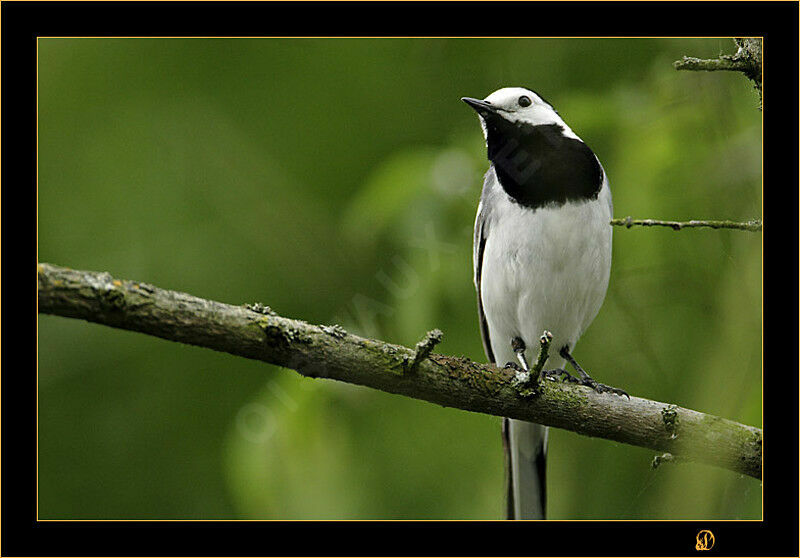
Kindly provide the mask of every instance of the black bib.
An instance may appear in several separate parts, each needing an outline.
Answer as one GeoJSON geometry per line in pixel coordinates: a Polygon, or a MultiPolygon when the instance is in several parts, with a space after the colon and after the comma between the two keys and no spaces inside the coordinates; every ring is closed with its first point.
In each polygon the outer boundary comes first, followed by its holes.
{"type": "Polygon", "coordinates": [[[602,168],[591,150],[580,140],[564,136],[562,127],[558,124],[534,125],[511,122],[499,115],[492,114],[486,117],[488,157],[493,164],[501,186],[517,203],[534,209],[550,203],[562,205],[568,201],[596,199],[602,187],[603,175],[602,168]]]}

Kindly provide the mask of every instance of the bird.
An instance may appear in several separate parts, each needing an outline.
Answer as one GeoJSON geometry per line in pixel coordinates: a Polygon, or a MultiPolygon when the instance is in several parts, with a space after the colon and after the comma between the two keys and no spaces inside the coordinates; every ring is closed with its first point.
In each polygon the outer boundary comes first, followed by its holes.
{"type": "MultiPolygon", "coordinates": [[[[474,227],[473,264],[480,330],[486,356],[490,362],[528,371],[526,347],[538,347],[543,332],[550,333],[551,356],[539,379],[570,381],[591,387],[597,391],[628,396],[623,390],[596,382],[571,356],[579,339],[600,310],[608,288],[612,259],[612,195],[604,168],[592,150],[568,126],[549,102],[532,90],[521,87],[503,87],[483,99],[464,97],[460,99],[477,112],[485,139],[489,168],[485,175],[474,227]],[[578,374],[574,377],[564,369],[568,362],[578,374]]],[[[506,514],[509,519],[546,519],[546,459],[548,443],[548,427],[504,417],[502,430],[506,467],[506,514]]]]}

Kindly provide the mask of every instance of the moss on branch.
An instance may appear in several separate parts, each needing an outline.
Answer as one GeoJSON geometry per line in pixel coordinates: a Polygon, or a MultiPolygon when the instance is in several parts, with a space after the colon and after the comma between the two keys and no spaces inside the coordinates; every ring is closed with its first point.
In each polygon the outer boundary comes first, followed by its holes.
{"type": "Polygon", "coordinates": [[[587,435],[621,442],[724,468],[760,479],[762,470],[761,429],[676,406],[635,397],[628,400],[596,392],[584,386],[542,381],[535,397],[525,397],[514,387],[515,371],[430,352],[441,337],[441,332],[431,331],[415,349],[350,334],[338,326],[315,325],[277,315],[262,305],[246,307],[224,304],[130,280],[115,279],[109,273],[73,270],[43,263],[38,268],[38,313],[75,318],[224,352],[293,369],[307,377],[334,379],[461,409],[534,422],[587,435]],[[413,373],[409,373],[409,363],[413,363],[413,373]]]}
{"type": "Polygon", "coordinates": [[[634,226],[643,226],[648,227],[657,226],[668,227],[674,230],[681,230],[685,228],[704,228],[741,230],[753,232],[761,232],[763,228],[762,223],[760,219],[755,219],[743,222],[738,222],[727,220],[701,220],[679,221],[660,220],[650,219],[634,219],[630,216],[623,218],[615,218],[610,221],[611,226],[624,226],[627,228],[634,226]]]}
{"type": "Polygon", "coordinates": [[[762,38],[735,38],[734,42],[738,48],[736,53],[729,55],[721,54],[717,59],[702,59],[684,56],[681,60],[674,62],[673,66],[678,70],[703,71],[737,71],[742,73],[752,81],[759,94],[759,109],[761,108],[762,94],[762,80],[763,76],[762,63],[762,38]]]}

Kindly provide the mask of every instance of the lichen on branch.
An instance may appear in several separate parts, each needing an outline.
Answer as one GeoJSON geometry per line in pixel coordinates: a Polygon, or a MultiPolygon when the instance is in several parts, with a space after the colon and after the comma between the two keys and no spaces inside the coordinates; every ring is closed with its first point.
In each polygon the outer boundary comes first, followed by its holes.
{"type": "Polygon", "coordinates": [[[74,270],[40,262],[37,269],[38,313],[81,319],[291,368],[306,377],[338,380],[465,410],[524,420],[671,454],[682,459],[718,466],[760,479],[762,470],[761,429],[673,405],[635,397],[627,400],[577,385],[543,380],[534,397],[526,396],[515,384],[515,370],[430,352],[442,337],[438,329],[428,333],[415,349],[354,335],[339,326],[316,325],[280,316],[264,305],[234,306],[134,281],[115,279],[109,273],[74,270]]]}
{"type": "Polygon", "coordinates": [[[737,52],[731,55],[720,54],[717,59],[703,59],[685,56],[672,64],[676,70],[707,71],[736,71],[741,72],[751,80],[759,94],[759,110],[761,109],[762,95],[762,80],[763,76],[762,63],[762,38],[734,38],[734,42],[738,48],[737,52]]]}
{"type": "Polygon", "coordinates": [[[725,229],[741,230],[753,232],[761,232],[763,227],[761,219],[755,219],[743,222],[738,222],[727,220],[701,220],[679,221],[648,219],[634,219],[629,216],[624,218],[615,218],[610,221],[611,226],[624,226],[629,229],[633,226],[643,226],[648,227],[657,226],[668,227],[674,230],[681,230],[685,228],[702,228],[725,229]]]}

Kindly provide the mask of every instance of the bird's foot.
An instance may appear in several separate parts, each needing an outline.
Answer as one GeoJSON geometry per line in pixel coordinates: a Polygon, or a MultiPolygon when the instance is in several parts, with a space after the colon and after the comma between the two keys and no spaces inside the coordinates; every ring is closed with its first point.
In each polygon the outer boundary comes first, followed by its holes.
{"type": "Polygon", "coordinates": [[[523,370],[529,371],[530,369],[525,353],[526,349],[526,345],[524,341],[521,337],[514,337],[511,341],[511,346],[517,356],[517,358],[523,370]]]}
{"type": "Polygon", "coordinates": [[[515,370],[515,374],[511,384],[517,389],[518,393],[524,397],[528,397],[538,395],[539,391],[539,384],[538,379],[534,377],[531,373],[523,368],[518,364],[513,362],[508,362],[503,368],[508,369],[515,370]]]}
{"type": "Polygon", "coordinates": [[[579,383],[579,380],[573,376],[565,370],[560,368],[555,368],[557,369],[542,370],[541,377],[553,381],[558,381],[572,383],[579,383]]]}
{"type": "Polygon", "coordinates": [[[589,376],[586,372],[576,361],[570,353],[568,347],[564,346],[559,352],[560,355],[567,360],[580,376],[578,383],[591,388],[599,393],[612,393],[620,396],[624,396],[630,399],[630,396],[624,390],[599,383],[589,376]]]}
{"type": "Polygon", "coordinates": [[[580,380],[577,380],[579,384],[589,387],[600,393],[612,393],[620,396],[624,396],[630,399],[630,397],[628,393],[621,389],[603,384],[596,381],[587,375],[586,377],[580,380]]]}

